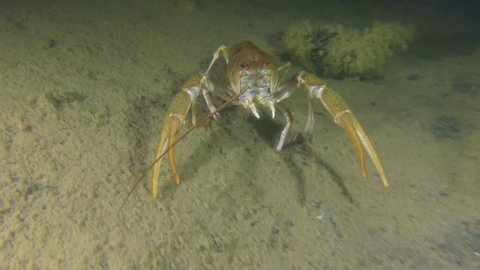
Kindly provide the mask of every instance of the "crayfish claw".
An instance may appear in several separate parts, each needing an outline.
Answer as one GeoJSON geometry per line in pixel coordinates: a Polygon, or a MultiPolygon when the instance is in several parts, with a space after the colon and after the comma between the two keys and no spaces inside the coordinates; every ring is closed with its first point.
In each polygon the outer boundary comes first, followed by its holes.
{"type": "MultiPolygon", "coordinates": [[[[380,160],[369,138],[359,122],[349,107],[340,95],[327,86],[328,85],[313,74],[303,71],[297,75],[298,86],[302,86],[307,90],[310,99],[315,98],[319,99],[324,106],[329,112],[337,124],[344,128],[354,145],[359,158],[360,171],[363,176],[367,176],[366,164],[365,159],[364,149],[366,150],[378,172],[382,182],[385,187],[389,186],[387,178],[380,160]]],[[[313,127],[313,111],[309,103],[309,112],[305,129],[309,132],[313,127]]]]}

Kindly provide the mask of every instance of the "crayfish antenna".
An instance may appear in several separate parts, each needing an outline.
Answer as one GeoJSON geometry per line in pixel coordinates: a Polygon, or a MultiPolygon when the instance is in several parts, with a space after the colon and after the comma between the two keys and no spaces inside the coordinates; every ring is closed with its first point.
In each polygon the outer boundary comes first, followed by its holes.
{"type": "MultiPolygon", "coordinates": [[[[225,109],[238,99],[240,96],[246,92],[246,89],[235,95],[225,102],[215,110],[209,113],[198,121],[193,125],[184,133],[182,135],[175,139],[175,136],[168,144],[163,151],[158,153],[156,159],[135,178],[134,184],[130,190],[127,195],[123,200],[121,205],[119,209],[120,210],[122,209],[133,192],[137,187],[141,181],[151,169],[155,167],[157,163],[159,163],[164,156],[181,141],[186,138],[189,134],[199,127],[204,124],[212,118],[217,114],[225,109]]],[[[175,176],[176,171],[173,175],[175,176]]]]}

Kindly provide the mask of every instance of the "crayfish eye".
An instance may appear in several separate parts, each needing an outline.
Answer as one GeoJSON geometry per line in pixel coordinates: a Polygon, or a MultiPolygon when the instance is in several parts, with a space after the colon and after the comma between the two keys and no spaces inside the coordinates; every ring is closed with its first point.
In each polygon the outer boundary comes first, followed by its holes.
{"type": "Polygon", "coordinates": [[[241,63],[240,66],[242,69],[247,70],[249,69],[249,65],[247,64],[241,63]]]}

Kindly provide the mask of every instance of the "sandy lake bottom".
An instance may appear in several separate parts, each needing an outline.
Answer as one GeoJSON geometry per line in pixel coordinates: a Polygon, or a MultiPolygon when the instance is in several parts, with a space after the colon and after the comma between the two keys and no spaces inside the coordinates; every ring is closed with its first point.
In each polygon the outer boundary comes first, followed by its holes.
{"type": "MultiPolygon", "coordinates": [[[[291,5],[286,1],[183,1],[87,1],[83,4],[51,1],[19,1],[15,4],[0,3],[0,269],[480,269],[480,55],[479,22],[464,14],[468,7],[451,7],[447,18],[441,12],[446,6],[416,6],[408,1],[394,8],[383,1],[320,1],[291,5]],[[291,24],[306,20],[315,23],[333,22],[355,25],[367,25],[374,21],[407,21],[417,27],[419,35],[409,48],[392,59],[383,67],[379,78],[371,81],[325,79],[350,105],[375,145],[390,180],[390,188],[384,188],[372,164],[368,159],[369,176],[365,180],[360,175],[354,148],[342,129],[336,125],[320,103],[315,106],[316,124],[313,134],[279,152],[275,151],[274,144],[284,123],[281,117],[271,120],[267,116],[258,121],[242,108],[230,108],[223,112],[220,119],[196,130],[177,146],[177,160],[182,182],[177,189],[165,163],[162,169],[158,200],[150,199],[149,172],[122,209],[118,209],[138,174],[152,163],[167,106],[184,81],[193,74],[204,71],[217,47],[249,40],[281,59],[281,41],[278,37],[291,24]]],[[[284,102],[294,115],[293,134],[301,133],[307,114],[305,94],[299,92],[284,102]]],[[[199,113],[206,114],[206,106],[200,97],[199,113]]]]}

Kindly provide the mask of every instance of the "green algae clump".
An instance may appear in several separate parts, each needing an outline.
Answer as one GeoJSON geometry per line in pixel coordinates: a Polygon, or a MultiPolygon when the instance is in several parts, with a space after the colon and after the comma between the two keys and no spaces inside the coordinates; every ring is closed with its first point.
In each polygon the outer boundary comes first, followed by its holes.
{"type": "Polygon", "coordinates": [[[370,27],[362,29],[357,29],[345,26],[341,24],[328,24],[317,26],[313,26],[307,22],[301,22],[301,23],[290,26],[283,37],[289,53],[293,59],[303,65],[308,69],[327,77],[343,78],[346,77],[368,80],[376,77],[381,66],[398,51],[406,49],[408,45],[414,38],[415,30],[413,26],[396,23],[384,23],[376,22],[370,27]]]}

